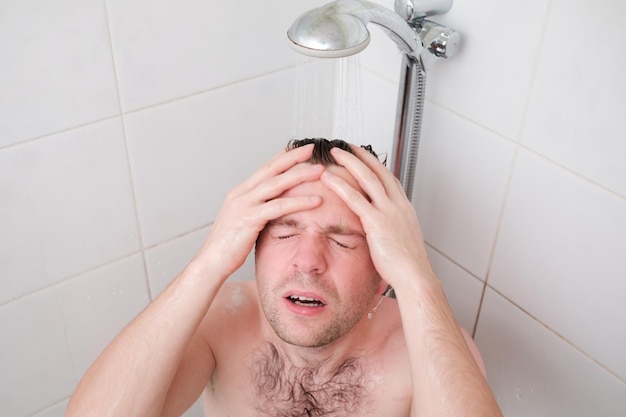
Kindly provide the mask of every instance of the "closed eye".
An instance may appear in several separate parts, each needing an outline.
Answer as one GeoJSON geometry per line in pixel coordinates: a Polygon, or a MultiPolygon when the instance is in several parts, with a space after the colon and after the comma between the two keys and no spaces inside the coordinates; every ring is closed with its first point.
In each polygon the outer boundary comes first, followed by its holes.
{"type": "Polygon", "coordinates": [[[330,239],[333,243],[342,248],[349,249],[351,249],[352,248],[348,245],[334,239],[330,239]]]}

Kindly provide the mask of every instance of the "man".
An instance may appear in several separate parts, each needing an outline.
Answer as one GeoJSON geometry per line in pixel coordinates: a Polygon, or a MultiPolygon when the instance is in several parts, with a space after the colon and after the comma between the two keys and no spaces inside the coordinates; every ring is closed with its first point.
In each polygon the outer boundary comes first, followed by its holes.
{"type": "Polygon", "coordinates": [[[257,417],[262,416],[427,416],[501,416],[500,411],[481,371],[481,362],[472,340],[458,326],[428,261],[415,211],[399,183],[378,159],[362,148],[318,139],[292,143],[289,151],[280,153],[243,183],[230,192],[202,248],[181,274],[111,343],[84,376],[69,405],[66,416],[180,416],[201,394],[207,416],[257,417]],[[256,281],[224,284],[225,280],[241,266],[256,242],[256,281]],[[388,284],[394,288],[398,300],[381,296],[388,284]]]}

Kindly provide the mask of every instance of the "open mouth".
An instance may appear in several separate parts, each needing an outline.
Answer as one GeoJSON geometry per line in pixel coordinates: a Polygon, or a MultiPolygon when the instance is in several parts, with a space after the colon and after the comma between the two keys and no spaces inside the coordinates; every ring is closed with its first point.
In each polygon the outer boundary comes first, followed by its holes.
{"type": "Polygon", "coordinates": [[[289,299],[288,300],[295,304],[300,306],[311,307],[323,307],[325,304],[321,301],[314,298],[312,298],[301,296],[295,295],[291,295],[285,298],[289,299]]]}

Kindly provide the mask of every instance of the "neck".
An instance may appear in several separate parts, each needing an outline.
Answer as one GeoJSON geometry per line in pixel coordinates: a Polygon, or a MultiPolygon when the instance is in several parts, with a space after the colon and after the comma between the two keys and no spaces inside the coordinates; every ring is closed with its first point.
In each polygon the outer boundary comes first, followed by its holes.
{"type": "Polygon", "coordinates": [[[268,323],[264,321],[265,326],[266,340],[274,346],[285,359],[295,367],[307,367],[323,365],[322,369],[332,372],[348,360],[366,357],[381,347],[384,341],[384,337],[378,337],[377,334],[385,334],[384,329],[379,328],[380,320],[375,320],[382,312],[385,302],[380,303],[381,299],[377,297],[372,301],[371,309],[367,312],[373,313],[371,320],[366,313],[350,331],[331,343],[318,347],[310,347],[294,345],[286,342],[279,338],[268,323]]]}

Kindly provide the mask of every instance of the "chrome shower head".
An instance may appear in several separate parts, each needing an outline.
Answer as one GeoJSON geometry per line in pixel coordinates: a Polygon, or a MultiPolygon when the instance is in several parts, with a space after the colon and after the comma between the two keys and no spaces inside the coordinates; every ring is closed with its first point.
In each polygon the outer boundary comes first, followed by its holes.
{"type": "Polygon", "coordinates": [[[313,9],[299,16],[287,31],[290,46],[299,52],[309,56],[330,58],[343,57],[355,54],[366,48],[370,39],[370,34],[366,26],[370,22],[383,28],[396,43],[401,50],[411,56],[417,57],[423,49],[421,42],[415,32],[410,27],[408,23],[397,14],[384,7],[365,0],[337,0],[319,8],[313,9]]]}
{"type": "Polygon", "coordinates": [[[333,58],[344,57],[359,53],[366,48],[370,41],[370,34],[364,22],[353,14],[342,12],[335,2],[326,6],[308,11],[295,20],[287,32],[290,46],[300,53],[319,58],[333,58]]]}
{"type": "Polygon", "coordinates": [[[356,16],[349,14],[336,14],[334,9],[327,7],[312,10],[302,15],[292,24],[287,33],[292,48],[302,54],[319,58],[333,58],[344,57],[359,53],[366,48],[370,41],[370,35],[364,23],[356,16]]]}

